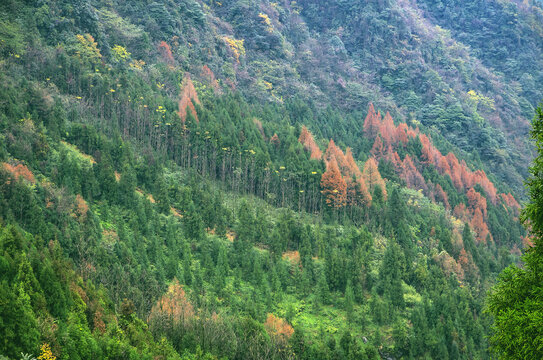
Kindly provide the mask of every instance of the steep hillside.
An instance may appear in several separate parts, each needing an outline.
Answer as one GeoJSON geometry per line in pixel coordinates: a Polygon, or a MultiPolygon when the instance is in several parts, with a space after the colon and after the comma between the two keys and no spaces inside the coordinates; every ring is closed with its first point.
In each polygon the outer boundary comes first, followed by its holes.
{"type": "MultiPolygon", "coordinates": [[[[486,168],[520,192],[531,152],[526,140],[529,122],[536,104],[543,95],[537,84],[541,82],[540,59],[542,42],[540,5],[493,0],[490,6],[478,4],[453,12],[454,4],[444,6],[440,3],[399,1],[309,2],[246,2],[242,1],[206,2],[170,0],[150,3],[135,1],[117,4],[99,5],[83,1],[75,5],[77,14],[58,3],[40,4],[35,25],[45,40],[55,47],[57,37],[72,32],[92,35],[105,56],[115,44],[125,46],[135,59],[148,62],[159,53],[167,65],[180,67],[194,76],[213,77],[215,88],[239,89],[250,99],[290,104],[295,99],[302,99],[315,115],[328,107],[341,112],[365,112],[370,101],[402,121],[418,121],[445,137],[448,142],[464,151],[476,161],[480,158],[486,168]]],[[[4,6],[17,12],[17,1],[4,6]]]]}
{"type": "Polygon", "coordinates": [[[460,5],[463,9],[459,11],[449,4],[401,1],[301,2],[303,15],[314,32],[340,45],[354,66],[370,76],[370,82],[378,84],[384,93],[391,97],[405,118],[419,120],[426,126],[435,128],[456,146],[471,153],[476,153],[504,180],[519,184],[521,179],[517,174],[524,176],[527,162],[530,158],[526,141],[529,122],[535,106],[543,94],[533,86],[541,76],[539,61],[543,39],[541,35],[541,9],[534,4],[532,14],[524,7],[512,2],[491,1],[491,7],[485,2],[468,6],[460,5]],[[491,29],[474,21],[469,28],[463,26],[467,21],[463,17],[493,24],[491,29]],[[450,17],[435,21],[441,11],[450,17]],[[508,18],[516,17],[518,12],[523,15],[512,23],[508,18]],[[518,81],[523,76],[526,82],[521,85],[518,81]],[[425,11],[421,10],[418,3],[423,3],[425,11]],[[480,8],[485,16],[478,16],[480,8]],[[447,30],[454,25],[455,32],[447,30]],[[525,39],[523,44],[518,43],[520,38],[525,39]],[[484,51],[491,46],[494,51],[484,51]]]}
{"type": "MultiPolygon", "coordinates": [[[[538,82],[538,58],[526,64],[519,52],[506,51],[517,71],[498,62],[500,54],[484,55],[487,43],[476,36],[476,29],[460,29],[451,23],[461,21],[431,2],[383,1],[282,2],[248,1],[11,1],[0,3],[0,304],[0,359],[40,354],[40,359],[265,359],[490,358],[487,340],[493,321],[483,311],[485,297],[500,270],[518,259],[531,240],[519,222],[521,184],[531,152],[525,136],[539,89],[518,86],[529,77],[538,82]]],[[[537,54],[541,39],[537,25],[539,6],[500,1],[487,8],[503,14],[523,10],[516,23],[503,22],[504,29],[531,39],[521,45],[537,54]]],[[[492,10],[481,10],[483,24],[492,10]]],[[[471,22],[473,12],[460,18],[471,22]]]]}

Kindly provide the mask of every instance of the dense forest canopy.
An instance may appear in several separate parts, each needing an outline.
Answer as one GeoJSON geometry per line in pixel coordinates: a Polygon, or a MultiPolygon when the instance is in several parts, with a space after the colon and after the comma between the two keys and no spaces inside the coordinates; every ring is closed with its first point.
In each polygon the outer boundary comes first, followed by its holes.
{"type": "MultiPolygon", "coordinates": [[[[539,1],[385,1],[143,0],[7,0],[0,2],[0,359],[461,359],[520,358],[538,353],[522,345],[531,336],[519,333],[513,348],[507,345],[511,328],[538,327],[509,308],[523,292],[516,283],[537,281],[539,156],[535,162],[528,192],[522,187],[535,152],[529,139],[530,121],[543,94],[543,10],[539,1]],[[526,261],[526,271],[508,266],[526,261]],[[495,288],[497,275],[507,268],[495,288]],[[527,211],[520,205],[529,197],[527,211]]],[[[541,113],[531,134],[539,142],[541,113]]]]}

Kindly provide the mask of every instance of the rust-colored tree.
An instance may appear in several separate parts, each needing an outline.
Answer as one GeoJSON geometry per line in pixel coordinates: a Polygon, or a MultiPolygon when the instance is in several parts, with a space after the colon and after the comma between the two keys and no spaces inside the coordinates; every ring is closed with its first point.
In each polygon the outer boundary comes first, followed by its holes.
{"type": "Polygon", "coordinates": [[[464,203],[459,203],[461,204],[456,205],[453,211],[453,215],[458,219],[464,222],[467,222],[468,218],[468,213],[466,207],[464,203]]]}
{"type": "Polygon", "coordinates": [[[438,254],[434,255],[433,259],[436,263],[440,264],[446,275],[449,276],[453,274],[456,274],[458,280],[463,280],[464,276],[464,271],[460,264],[457,263],[452,256],[451,256],[445,251],[443,251],[438,254]]]}
{"type": "Polygon", "coordinates": [[[277,134],[278,133],[274,133],[274,135],[270,138],[270,142],[277,148],[279,147],[281,142],[277,134]]]}
{"type": "Polygon", "coordinates": [[[497,195],[497,191],[494,185],[488,178],[486,174],[483,170],[477,170],[474,174],[475,182],[481,185],[481,186],[485,192],[491,202],[495,204],[496,203],[497,195]]]}
{"type": "Polygon", "coordinates": [[[407,127],[407,135],[408,139],[415,138],[417,137],[420,132],[418,128],[414,130],[410,127],[407,127]]]}
{"type": "Polygon", "coordinates": [[[36,181],[34,176],[32,172],[26,166],[22,164],[12,165],[8,163],[2,163],[4,170],[11,174],[15,179],[20,180],[18,179],[22,178],[31,183],[35,183],[36,181]]]}
{"type": "Polygon", "coordinates": [[[357,188],[356,190],[357,184],[356,179],[353,177],[348,177],[345,179],[346,185],[346,205],[350,207],[356,206],[358,205],[357,192],[357,188]]]}
{"type": "Polygon", "coordinates": [[[330,139],[328,145],[328,146],[324,154],[324,159],[326,163],[330,162],[334,157],[335,159],[336,147],[335,143],[333,139],[330,139]]]}
{"type": "Polygon", "coordinates": [[[380,115],[376,115],[374,107],[372,103],[370,103],[368,113],[365,119],[363,127],[365,135],[370,138],[371,138],[375,137],[378,133],[380,129],[380,115]]]}
{"type": "Polygon", "coordinates": [[[95,311],[93,318],[93,323],[94,329],[98,331],[100,334],[104,334],[106,331],[106,327],[105,323],[103,319],[103,312],[101,308],[100,308],[95,311]]]}
{"type": "Polygon", "coordinates": [[[353,176],[357,179],[361,177],[363,175],[362,174],[353,156],[351,148],[347,148],[346,150],[345,159],[347,166],[349,170],[349,176],[353,176]]]}
{"type": "Polygon", "coordinates": [[[511,193],[506,194],[502,193],[500,196],[506,205],[510,208],[516,211],[517,211],[520,209],[520,205],[511,193]]]}
{"type": "Polygon", "coordinates": [[[462,190],[464,189],[464,185],[461,178],[462,168],[458,160],[454,154],[450,152],[449,152],[446,157],[450,167],[450,173],[453,183],[458,190],[462,190]]]}
{"type": "Polygon", "coordinates": [[[396,142],[395,133],[396,128],[393,122],[393,120],[389,112],[387,112],[380,127],[380,133],[382,137],[385,144],[392,144],[396,142]]]}
{"type": "Polygon", "coordinates": [[[408,140],[408,128],[407,124],[404,123],[400,123],[396,129],[395,136],[396,139],[398,144],[400,143],[404,145],[407,144],[408,140]]]}
{"type": "Polygon", "coordinates": [[[304,149],[310,153],[310,158],[320,160],[322,157],[322,152],[316,143],[311,133],[304,124],[302,128],[298,141],[304,146],[304,149]]]}
{"type": "Polygon", "coordinates": [[[194,103],[200,104],[197,93],[195,89],[194,85],[190,77],[190,74],[186,73],[185,75],[185,79],[183,80],[182,91],[179,102],[179,115],[184,123],[186,119],[187,107],[198,122],[198,119],[194,103]]]}
{"type": "Polygon", "coordinates": [[[184,290],[177,280],[175,278],[169,286],[167,291],[152,308],[149,317],[149,323],[153,326],[163,329],[170,326],[181,326],[186,327],[191,319],[194,317],[194,308],[187,298],[184,290]]]}
{"type": "Polygon", "coordinates": [[[266,321],[264,325],[269,335],[282,337],[286,342],[294,334],[294,330],[290,324],[285,320],[270,313],[267,317],[266,321]]]}
{"type": "Polygon", "coordinates": [[[201,74],[203,78],[207,80],[207,81],[211,86],[215,92],[219,92],[220,91],[220,87],[218,81],[217,81],[213,72],[207,65],[203,65],[201,74]]]}
{"type": "Polygon", "coordinates": [[[375,157],[377,159],[381,159],[384,155],[385,154],[384,150],[384,146],[381,136],[377,136],[375,140],[371,150],[370,151],[374,158],[375,157]]]}
{"type": "Polygon", "coordinates": [[[89,208],[88,205],[84,199],[80,194],[77,194],[75,200],[75,214],[74,214],[80,221],[84,221],[86,219],[87,213],[89,208]]]}
{"type": "Polygon", "coordinates": [[[469,169],[465,163],[466,162],[462,162],[461,165],[461,173],[460,175],[462,184],[463,184],[466,189],[472,188],[475,184],[475,180],[474,175],[469,169]]]}
{"type": "Polygon", "coordinates": [[[158,46],[158,49],[162,57],[169,65],[173,65],[174,64],[174,60],[171,49],[169,45],[169,44],[164,41],[161,41],[158,46]]]}
{"type": "Polygon", "coordinates": [[[400,175],[402,179],[406,182],[406,185],[410,188],[418,190],[422,189],[426,191],[427,187],[425,181],[423,177],[417,169],[410,155],[406,155],[402,164],[402,171],[400,175]]]}
{"type": "Polygon", "coordinates": [[[468,269],[469,263],[469,258],[467,253],[463,247],[460,251],[459,257],[458,258],[458,262],[462,267],[464,270],[468,269]]]}
{"type": "MultiPolygon", "coordinates": [[[[479,243],[486,243],[487,239],[487,237],[490,233],[486,224],[483,218],[483,216],[482,212],[480,208],[476,208],[475,210],[471,221],[471,225],[477,236],[476,238],[479,243]]],[[[491,240],[491,235],[490,238],[491,240]]]]}
{"type": "Polygon", "coordinates": [[[402,169],[402,162],[397,152],[393,150],[391,145],[388,145],[384,159],[388,161],[392,164],[394,168],[397,173],[400,173],[402,169]]]}
{"type": "Polygon", "coordinates": [[[291,359],[294,355],[289,345],[289,340],[292,336],[294,334],[294,330],[290,324],[285,320],[270,313],[267,317],[264,327],[269,336],[273,346],[279,350],[281,354],[284,354],[284,358],[291,359]]]}
{"type": "Polygon", "coordinates": [[[485,198],[479,193],[472,188],[470,188],[466,194],[468,199],[468,204],[469,208],[473,213],[476,209],[480,209],[481,212],[485,219],[486,219],[487,215],[487,203],[485,198]]]}
{"type": "Polygon", "coordinates": [[[425,134],[421,134],[419,137],[422,147],[421,162],[425,164],[433,164],[435,160],[435,149],[431,143],[429,139],[425,134]]]}
{"type": "Polygon", "coordinates": [[[385,182],[381,176],[380,172],[379,172],[377,163],[373,156],[366,161],[363,172],[363,178],[371,195],[373,194],[376,187],[380,187],[383,195],[383,198],[385,201],[387,197],[386,186],[385,182]]]}
{"type": "Polygon", "coordinates": [[[437,167],[439,171],[442,175],[449,175],[452,181],[452,176],[450,167],[446,157],[445,156],[441,156],[438,161],[437,167]]]}
{"type": "Polygon", "coordinates": [[[435,199],[443,204],[446,209],[450,209],[450,207],[447,194],[443,189],[440,184],[436,184],[435,187],[435,199]]]}
{"type": "Polygon", "coordinates": [[[321,180],[322,193],[328,206],[338,209],[346,205],[346,196],[347,186],[345,181],[342,177],[338,166],[335,158],[331,158],[333,159],[327,164],[327,168],[326,172],[322,175],[321,180]]]}
{"type": "MultiPolygon", "coordinates": [[[[310,132],[305,125],[303,125],[298,140],[304,147],[305,148],[307,143],[309,142],[309,138],[313,136],[311,134],[310,132]]],[[[307,147],[306,150],[309,150],[307,147]]]]}
{"type": "Polygon", "coordinates": [[[345,176],[350,176],[350,171],[348,163],[344,153],[335,143],[332,138],[329,142],[327,149],[324,156],[326,162],[328,163],[333,159],[336,161],[342,175],[345,176]]]}
{"type": "Polygon", "coordinates": [[[361,177],[357,179],[357,184],[355,188],[356,193],[357,205],[360,206],[370,206],[372,201],[372,197],[368,190],[368,189],[363,177],[361,175],[361,177]]]}

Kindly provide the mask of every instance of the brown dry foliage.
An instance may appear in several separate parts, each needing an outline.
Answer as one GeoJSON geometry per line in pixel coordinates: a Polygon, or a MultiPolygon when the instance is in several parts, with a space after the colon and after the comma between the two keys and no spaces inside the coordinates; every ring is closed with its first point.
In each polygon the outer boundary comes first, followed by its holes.
{"type": "Polygon", "coordinates": [[[363,178],[367,187],[372,195],[377,185],[381,188],[384,200],[388,199],[387,198],[387,193],[385,181],[383,179],[380,174],[376,160],[372,157],[365,162],[363,173],[363,178]]]}
{"type": "Polygon", "coordinates": [[[322,152],[316,143],[311,133],[306,126],[302,126],[302,129],[298,141],[303,145],[305,150],[310,152],[310,158],[313,159],[317,159],[317,160],[322,158],[322,152]]]}
{"type": "Polygon", "coordinates": [[[379,159],[384,156],[384,146],[381,136],[376,136],[376,138],[373,145],[371,150],[370,151],[373,156],[378,159],[379,159]]]}
{"type": "Polygon", "coordinates": [[[21,164],[14,165],[7,163],[2,163],[4,170],[8,172],[14,176],[16,180],[18,180],[22,178],[29,182],[34,184],[36,182],[35,178],[33,174],[25,165],[21,164]]]}
{"type": "Polygon", "coordinates": [[[402,164],[402,171],[400,177],[405,180],[406,184],[409,188],[427,190],[427,187],[424,179],[416,167],[410,155],[406,155],[402,164]]]}
{"type": "Polygon", "coordinates": [[[289,325],[287,321],[274,315],[270,313],[267,317],[266,321],[264,325],[269,335],[281,337],[285,342],[294,334],[294,330],[291,325],[289,325]]]}
{"type": "Polygon", "coordinates": [[[169,286],[167,291],[157,302],[152,308],[149,317],[149,321],[157,320],[161,320],[165,318],[170,319],[175,324],[184,324],[194,317],[194,308],[187,298],[184,289],[175,278],[169,286]]]}
{"type": "Polygon", "coordinates": [[[375,111],[374,107],[372,103],[370,103],[368,113],[365,119],[363,127],[364,131],[365,134],[371,138],[375,137],[379,132],[380,128],[380,114],[376,114],[375,111]]]}
{"type": "Polygon", "coordinates": [[[172,214],[174,216],[179,218],[183,218],[183,216],[178,210],[173,207],[170,207],[170,211],[172,214]]]}
{"type": "Polygon", "coordinates": [[[500,196],[506,205],[508,207],[513,210],[513,213],[518,216],[519,211],[520,209],[520,205],[511,193],[506,194],[501,192],[500,196]]]}
{"type": "Polygon", "coordinates": [[[460,281],[464,279],[464,271],[461,265],[456,262],[454,258],[449,255],[446,251],[442,251],[441,253],[434,255],[434,261],[440,264],[446,275],[449,276],[454,273],[460,281]]]}
{"type": "Polygon", "coordinates": [[[299,251],[295,250],[296,251],[288,251],[283,253],[282,256],[283,259],[286,259],[293,263],[300,263],[300,256],[299,251]]]}
{"type": "Polygon", "coordinates": [[[158,49],[160,53],[163,58],[169,65],[173,65],[174,64],[174,60],[170,46],[164,41],[161,41],[158,46],[158,49]]]}
{"type": "Polygon", "coordinates": [[[202,68],[201,76],[208,82],[215,92],[219,92],[220,88],[219,84],[215,77],[215,75],[211,69],[206,65],[203,65],[202,68]]]}
{"type": "Polygon", "coordinates": [[[276,148],[279,147],[279,146],[281,142],[277,134],[278,133],[273,133],[275,134],[271,137],[270,141],[276,148]]]}
{"type": "MultiPolygon", "coordinates": [[[[471,221],[471,228],[475,231],[476,235],[476,240],[481,243],[486,243],[487,237],[490,233],[486,224],[483,218],[483,215],[480,208],[476,208],[473,214],[471,221]]],[[[492,237],[489,238],[492,239],[492,237]]]]}
{"type": "Polygon", "coordinates": [[[255,118],[253,118],[253,122],[259,131],[261,135],[262,139],[266,140],[266,138],[265,133],[263,128],[262,123],[259,119],[255,118]]]}
{"type": "Polygon", "coordinates": [[[76,214],[79,219],[83,220],[86,218],[87,214],[89,208],[88,205],[84,199],[80,194],[77,194],[75,200],[76,208],[75,206],[76,214]]]}
{"type": "Polygon", "coordinates": [[[197,93],[195,89],[194,85],[190,77],[190,74],[186,73],[185,78],[183,82],[182,89],[179,102],[179,115],[183,122],[184,123],[186,119],[187,107],[188,107],[197,122],[198,119],[194,103],[200,104],[197,93]]]}
{"type": "Polygon", "coordinates": [[[446,209],[450,209],[450,205],[448,200],[448,196],[441,186],[442,185],[437,184],[435,187],[435,195],[436,201],[442,202],[444,206],[446,209]]]}
{"type": "Polygon", "coordinates": [[[331,158],[333,159],[327,164],[327,168],[326,172],[322,174],[321,181],[322,192],[325,197],[326,203],[331,207],[338,209],[346,205],[346,194],[347,186],[345,181],[342,177],[337,164],[335,158],[331,158]]]}
{"type": "Polygon", "coordinates": [[[469,169],[464,161],[460,162],[453,153],[449,153],[445,156],[434,146],[429,138],[417,129],[413,129],[403,122],[396,127],[389,113],[388,112],[382,120],[379,113],[375,113],[374,104],[370,104],[364,124],[364,130],[365,134],[375,141],[371,152],[376,159],[380,159],[385,156],[389,161],[394,147],[404,146],[409,140],[418,137],[422,145],[422,154],[420,160],[421,164],[433,164],[442,175],[449,175],[455,187],[460,191],[471,188],[476,184],[482,186],[491,201],[495,204],[497,199],[497,192],[495,186],[488,178],[484,171],[480,170],[472,171],[469,169]]]}

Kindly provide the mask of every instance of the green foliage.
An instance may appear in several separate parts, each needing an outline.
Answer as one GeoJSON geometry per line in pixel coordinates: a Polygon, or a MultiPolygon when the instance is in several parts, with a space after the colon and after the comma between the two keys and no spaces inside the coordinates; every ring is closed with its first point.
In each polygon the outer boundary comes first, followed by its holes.
{"type": "Polygon", "coordinates": [[[543,145],[543,109],[538,107],[536,114],[532,123],[532,137],[535,142],[538,155],[533,161],[533,165],[530,169],[531,177],[527,180],[527,184],[530,197],[530,201],[526,205],[523,214],[523,221],[527,223],[530,227],[530,232],[535,236],[536,248],[540,238],[543,234],[543,195],[541,195],[543,187],[542,173],[543,169],[543,145]]]}
{"type": "Polygon", "coordinates": [[[530,226],[534,241],[534,247],[529,249],[524,257],[524,267],[520,268],[513,265],[504,270],[500,276],[497,284],[490,294],[487,305],[489,313],[494,316],[494,333],[491,339],[494,349],[501,358],[510,359],[537,358],[543,356],[541,340],[543,337],[541,333],[542,320],[541,301],[538,294],[542,291],[541,275],[543,270],[541,238],[543,227],[543,203],[541,170],[543,171],[543,110],[539,107],[533,121],[532,137],[535,141],[538,153],[530,170],[531,176],[527,182],[530,199],[523,212],[523,219],[530,226]]]}
{"type": "Polygon", "coordinates": [[[0,54],[4,57],[10,56],[18,58],[23,54],[24,50],[23,35],[21,30],[17,23],[6,21],[2,19],[0,22],[0,54]]]}

